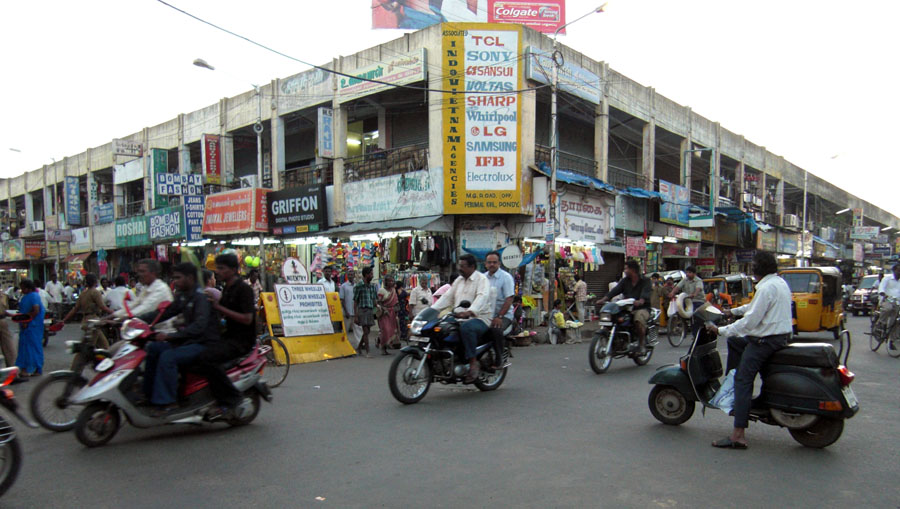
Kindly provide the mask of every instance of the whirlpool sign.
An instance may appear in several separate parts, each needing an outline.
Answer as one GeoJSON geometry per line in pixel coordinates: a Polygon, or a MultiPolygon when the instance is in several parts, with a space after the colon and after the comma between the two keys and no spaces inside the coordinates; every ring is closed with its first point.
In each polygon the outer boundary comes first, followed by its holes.
{"type": "Polygon", "coordinates": [[[319,232],[325,227],[326,215],[326,202],[324,185],[310,185],[292,188],[270,193],[268,197],[269,219],[269,227],[275,235],[314,232],[319,232]]]}

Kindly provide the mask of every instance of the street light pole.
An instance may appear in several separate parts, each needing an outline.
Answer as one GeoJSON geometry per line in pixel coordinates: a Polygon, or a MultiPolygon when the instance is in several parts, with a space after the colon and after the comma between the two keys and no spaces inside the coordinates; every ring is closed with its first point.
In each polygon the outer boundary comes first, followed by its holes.
{"type": "Polygon", "coordinates": [[[550,133],[551,155],[550,195],[548,200],[550,208],[549,231],[546,237],[547,243],[550,253],[548,264],[550,284],[549,288],[554,291],[556,278],[555,245],[555,232],[557,224],[557,179],[559,143],[557,130],[558,130],[557,104],[559,69],[561,65],[562,56],[558,49],[557,35],[566,27],[594,13],[603,13],[607,4],[605,3],[582,16],[560,26],[555,31],[553,37],[553,51],[551,57],[553,61],[551,95],[551,122],[550,133]]]}
{"type": "Polygon", "coordinates": [[[803,207],[803,219],[801,235],[801,255],[798,267],[804,267],[808,265],[807,260],[807,252],[805,243],[806,239],[807,221],[807,202],[808,180],[808,171],[804,171],[803,207]]]}

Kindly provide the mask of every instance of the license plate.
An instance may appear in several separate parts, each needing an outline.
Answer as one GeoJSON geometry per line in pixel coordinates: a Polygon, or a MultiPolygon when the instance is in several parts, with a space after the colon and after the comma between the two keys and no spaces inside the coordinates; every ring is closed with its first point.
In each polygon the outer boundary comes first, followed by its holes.
{"type": "Polygon", "coordinates": [[[600,321],[602,322],[598,322],[598,326],[603,327],[610,327],[612,326],[612,322],[600,321]]]}
{"type": "Polygon", "coordinates": [[[414,342],[418,342],[425,343],[429,342],[429,339],[425,337],[415,336],[410,336],[408,341],[414,342]]]}
{"type": "Polygon", "coordinates": [[[858,401],[851,387],[847,386],[842,389],[842,392],[849,407],[852,408],[858,406],[858,401]]]}

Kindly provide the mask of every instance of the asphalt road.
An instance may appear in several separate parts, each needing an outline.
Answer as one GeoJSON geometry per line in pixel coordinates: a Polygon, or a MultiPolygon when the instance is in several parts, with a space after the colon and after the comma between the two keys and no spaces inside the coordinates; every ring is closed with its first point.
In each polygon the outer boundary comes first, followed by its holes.
{"type": "MultiPolygon", "coordinates": [[[[16,483],[0,502],[3,507],[475,507],[496,506],[551,507],[900,507],[897,454],[898,376],[900,361],[868,350],[867,317],[848,318],[856,342],[850,362],[862,411],[847,424],[839,442],[824,450],[807,449],[794,442],[785,429],[751,423],[749,451],[717,450],[708,444],[730,432],[731,419],[719,411],[698,412],[681,427],[659,425],[647,409],[648,379],[659,365],[675,361],[686,349],[661,343],[648,366],[638,368],[629,360],[615,360],[608,374],[594,375],[587,365],[588,344],[518,348],[505,386],[493,393],[436,385],[418,405],[404,406],[392,399],[386,383],[390,357],[354,358],[296,366],[253,424],[239,429],[220,424],[199,427],[173,426],[143,431],[126,425],[108,446],[90,450],[80,445],[72,434],[26,429],[19,424],[26,461],[16,483]]],[[[48,371],[69,363],[62,353],[62,336],[53,339],[48,351],[48,371]]],[[[18,397],[25,403],[35,382],[15,386],[18,397]]]]}

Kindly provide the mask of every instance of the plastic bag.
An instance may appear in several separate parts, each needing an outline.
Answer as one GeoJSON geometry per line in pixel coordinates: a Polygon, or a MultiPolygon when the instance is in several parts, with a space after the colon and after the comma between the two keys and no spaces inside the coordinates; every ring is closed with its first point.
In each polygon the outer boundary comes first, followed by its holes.
{"type": "Polygon", "coordinates": [[[669,304],[668,307],[667,312],[667,316],[672,317],[676,315],[677,313],[677,308],[676,304],[675,299],[671,299],[669,304]]]}
{"type": "Polygon", "coordinates": [[[734,405],[734,379],[736,370],[732,369],[725,377],[720,388],[710,401],[710,405],[711,405],[724,411],[726,415],[730,413],[734,405]]]}

